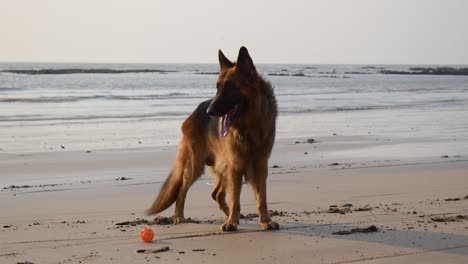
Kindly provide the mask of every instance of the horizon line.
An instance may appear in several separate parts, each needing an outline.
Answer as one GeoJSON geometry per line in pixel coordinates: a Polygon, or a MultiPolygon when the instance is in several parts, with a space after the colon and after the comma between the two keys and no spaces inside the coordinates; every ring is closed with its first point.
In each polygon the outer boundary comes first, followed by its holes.
{"type": "MultiPolygon", "coordinates": [[[[218,62],[97,62],[61,61],[63,62],[55,61],[0,61],[0,64],[18,63],[35,64],[175,64],[190,64],[194,65],[199,64],[211,65],[218,64],[218,62]]],[[[446,66],[468,66],[468,63],[464,64],[450,63],[278,63],[280,62],[271,63],[255,62],[256,65],[424,65],[431,66],[429,65],[446,66]]]]}

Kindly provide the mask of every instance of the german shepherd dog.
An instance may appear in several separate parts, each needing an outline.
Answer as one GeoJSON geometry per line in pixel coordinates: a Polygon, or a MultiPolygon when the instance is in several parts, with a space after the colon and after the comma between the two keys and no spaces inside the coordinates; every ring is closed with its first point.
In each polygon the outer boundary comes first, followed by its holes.
{"type": "Polygon", "coordinates": [[[257,72],[246,47],[241,47],[238,54],[237,62],[233,63],[219,49],[220,72],[217,83],[217,91],[214,98],[201,103],[196,109],[184,122],[182,126],[183,135],[172,170],[147,214],[151,215],[159,213],[176,203],[175,209],[174,222],[179,223],[184,222],[184,205],[188,188],[203,174],[205,165],[209,166],[216,180],[215,187],[211,195],[228,218],[220,229],[224,231],[236,231],[240,215],[240,196],[243,179],[252,185],[256,197],[260,223],[264,229],[273,230],[279,229],[279,225],[270,219],[267,203],[267,189],[268,161],[275,139],[277,104],[271,84],[263,79],[257,72]],[[226,204],[226,190],[229,194],[230,204],[226,204]]]}

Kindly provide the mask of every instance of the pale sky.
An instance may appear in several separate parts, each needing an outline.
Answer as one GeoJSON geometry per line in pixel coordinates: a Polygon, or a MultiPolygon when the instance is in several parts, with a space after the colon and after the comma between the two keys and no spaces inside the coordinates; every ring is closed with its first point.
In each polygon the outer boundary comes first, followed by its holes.
{"type": "Polygon", "coordinates": [[[393,64],[468,64],[468,0],[272,0],[266,1],[244,0],[125,0],[0,0],[0,62],[137,62],[160,63],[217,63],[217,50],[222,49],[227,56],[234,60],[240,46],[246,45],[256,63],[393,64]]]}

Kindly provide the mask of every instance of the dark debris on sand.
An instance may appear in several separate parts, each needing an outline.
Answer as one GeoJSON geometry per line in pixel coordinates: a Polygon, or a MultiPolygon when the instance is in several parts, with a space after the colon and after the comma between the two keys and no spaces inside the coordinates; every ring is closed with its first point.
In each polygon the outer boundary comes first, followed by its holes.
{"type": "Polygon", "coordinates": [[[352,212],[353,211],[349,208],[342,208],[332,207],[328,209],[327,213],[335,213],[344,214],[352,212]]]}
{"type": "Polygon", "coordinates": [[[350,230],[339,231],[331,233],[334,235],[347,235],[355,233],[370,233],[377,232],[380,230],[374,225],[372,225],[366,228],[354,228],[350,230]]]}
{"type": "Polygon", "coordinates": [[[258,213],[249,213],[245,215],[244,214],[240,214],[240,219],[250,219],[257,218],[259,216],[258,213]]]}
{"type": "Polygon", "coordinates": [[[141,249],[136,251],[137,253],[141,253],[152,254],[164,252],[168,251],[171,249],[167,246],[157,249],[141,249]]]}
{"type": "Polygon", "coordinates": [[[468,195],[466,196],[465,196],[462,198],[457,197],[455,198],[447,198],[443,200],[445,201],[455,201],[468,200],[468,195]]]}
{"type": "Polygon", "coordinates": [[[63,184],[43,184],[39,185],[11,185],[3,188],[3,190],[15,190],[20,189],[33,188],[35,187],[40,188],[51,187],[55,187],[61,185],[65,185],[63,184]]]}
{"type": "Polygon", "coordinates": [[[435,217],[431,217],[430,219],[435,222],[459,222],[464,220],[468,220],[468,215],[459,215],[455,216],[447,216],[435,217]]]}
{"type": "Polygon", "coordinates": [[[121,176],[123,177],[119,177],[114,180],[118,181],[122,181],[131,180],[132,178],[121,176]]]}
{"type": "Polygon", "coordinates": [[[143,224],[148,225],[149,225],[149,221],[145,219],[136,219],[138,220],[130,221],[126,221],[117,223],[114,225],[121,226],[135,226],[143,224]]]}
{"type": "Polygon", "coordinates": [[[370,207],[367,205],[363,207],[356,208],[352,208],[353,206],[354,205],[347,203],[349,204],[343,204],[341,207],[341,208],[336,205],[332,205],[328,206],[331,207],[326,211],[324,212],[328,213],[332,213],[343,214],[355,212],[372,211],[373,209],[374,208],[370,207]]]}
{"type": "MultiPolygon", "coordinates": [[[[272,217],[277,217],[275,216],[281,217],[288,216],[288,214],[286,211],[270,210],[269,211],[269,216],[272,217]]],[[[249,213],[245,215],[243,214],[240,215],[240,219],[250,219],[257,218],[259,217],[258,213],[249,213]]]]}
{"type": "MultiPolygon", "coordinates": [[[[148,225],[171,225],[175,224],[174,219],[171,217],[158,216],[152,220],[149,220],[137,218],[136,220],[130,221],[126,221],[117,223],[114,225],[121,226],[127,226],[148,225]]],[[[196,219],[188,218],[184,221],[187,223],[194,223],[198,224],[202,222],[196,219]]]]}

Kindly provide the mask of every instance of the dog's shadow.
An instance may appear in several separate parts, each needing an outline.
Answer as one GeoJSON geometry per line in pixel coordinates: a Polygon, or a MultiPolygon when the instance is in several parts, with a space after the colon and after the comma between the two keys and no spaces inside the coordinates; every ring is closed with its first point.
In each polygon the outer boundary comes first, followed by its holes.
{"type": "Polygon", "coordinates": [[[391,229],[383,227],[378,227],[376,232],[362,233],[356,232],[347,232],[356,228],[362,228],[366,226],[351,224],[332,224],[310,225],[283,225],[280,232],[295,235],[339,239],[361,241],[376,243],[402,248],[416,249],[422,251],[449,251],[453,254],[458,254],[468,256],[468,236],[466,235],[437,232],[425,230],[414,230],[416,229],[407,230],[391,229]],[[333,233],[337,232],[340,233],[340,231],[345,231],[343,235],[333,233]]]}
{"type": "Polygon", "coordinates": [[[179,234],[173,234],[169,239],[177,239],[224,235],[233,235],[249,233],[265,232],[270,235],[276,233],[300,236],[361,241],[409,249],[418,249],[418,253],[434,251],[443,251],[446,253],[456,254],[468,256],[468,236],[464,235],[422,230],[403,230],[393,229],[377,226],[377,231],[368,233],[353,233],[344,235],[334,234],[335,232],[344,231],[349,231],[356,228],[363,228],[363,225],[349,224],[282,224],[280,230],[271,231],[267,230],[266,231],[259,229],[259,224],[253,221],[241,221],[238,232],[227,232],[217,231],[222,221],[215,220],[208,223],[202,223],[216,228],[211,232],[202,232],[179,234]]]}

